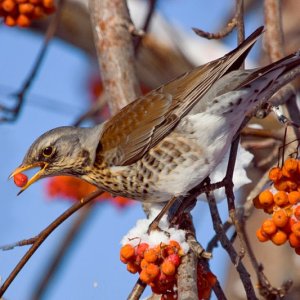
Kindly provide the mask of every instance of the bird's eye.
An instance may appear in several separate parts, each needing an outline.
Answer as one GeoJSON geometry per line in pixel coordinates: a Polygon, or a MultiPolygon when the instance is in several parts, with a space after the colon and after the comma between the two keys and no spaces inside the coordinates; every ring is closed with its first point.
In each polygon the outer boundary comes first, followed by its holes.
{"type": "Polygon", "coordinates": [[[44,148],[42,154],[43,152],[43,156],[48,157],[50,157],[52,155],[53,151],[53,147],[49,146],[49,147],[44,148]]]}

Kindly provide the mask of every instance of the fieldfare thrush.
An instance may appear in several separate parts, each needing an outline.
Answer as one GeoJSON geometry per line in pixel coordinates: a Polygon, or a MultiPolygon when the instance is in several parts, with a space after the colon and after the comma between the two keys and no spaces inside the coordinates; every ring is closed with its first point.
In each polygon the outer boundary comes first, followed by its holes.
{"type": "Polygon", "coordinates": [[[261,26],[235,49],[222,57],[192,70],[167,83],[130,103],[109,120],[92,128],[60,127],[46,132],[31,145],[21,165],[13,172],[11,176],[35,167],[41,168],[20,191],[23,191],[40,178],[59,175],[67,175],[79,177],[114,195],[119,195],[146,202],[161,202],[169,200],[175,196],[185,195],[208,176],[220,162],[229,148],[233,138],[239,129],[246,115],[251,113],[263,103],[267,102],[271,89],[275,94],[274,85],[278,85],[285,74],[300,65],[300,53],[294,53],[276,62],[261,68],[248,70],[239,69],[254,44],[263,31],[261,26]]]}

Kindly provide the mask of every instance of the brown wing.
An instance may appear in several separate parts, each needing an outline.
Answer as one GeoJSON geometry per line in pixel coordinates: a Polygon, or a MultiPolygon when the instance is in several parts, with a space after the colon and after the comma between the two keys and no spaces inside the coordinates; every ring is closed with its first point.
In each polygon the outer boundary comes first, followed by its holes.
{"type": "Polygon", "coordinates": [[[232,70],[239,68],[253,45],[263,31],[263,27],[260,27],[253,33],[240,45],[235,49],[220,59],[211,62],[182,75],[174,80],[140,98],[137,99],[125,107],[106,123],[101,139],[101,153],[109,164],[119,166],[132,164],[143,156],[147,150],[153,147],[166,136],[193,107],[219,78],[232,70]]]}
{"type": "Polygon", "coordinates": [[[107,162],[116,165],[125,165],[134,157],[142,155],[146,150],[146,145],[151,144],[151,140],[157,127],[159,127],[166,120],[166,116],[173,103],[172,95],[162,94],[157,94],[153,91],[145,96],[139,98],[125,107],[107,122],[101,138],[102,149],[101,150],[107,162]]]}

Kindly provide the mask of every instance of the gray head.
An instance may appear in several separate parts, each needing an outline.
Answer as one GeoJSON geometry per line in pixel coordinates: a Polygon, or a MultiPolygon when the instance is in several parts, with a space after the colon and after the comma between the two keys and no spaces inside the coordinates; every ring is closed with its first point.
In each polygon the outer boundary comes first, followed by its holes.
{"type": "Polygon", "coordinates": [[[102,124],[92,128],[60,127],[51,130],[43,134],[31,145],[25,156],[21,165],[12,173],[10,177],[29,169],[37,167],[41,168],[28,182],[22,189],[22,191],[29,187],[34,182],[41,178],[60,175],[71,175],[79,177],[85,174],[87,171],[94,163],[96,152],[100,139],[103,127],[103,124],[102,124]]]}

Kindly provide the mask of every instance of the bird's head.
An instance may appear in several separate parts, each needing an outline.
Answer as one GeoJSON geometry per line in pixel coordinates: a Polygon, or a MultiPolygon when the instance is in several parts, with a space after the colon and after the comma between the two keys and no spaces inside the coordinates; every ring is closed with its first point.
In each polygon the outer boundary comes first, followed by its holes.
{"type": "Polygon", "coordinates": [[[72,175],[78,177],[83,176],[94,163],[97,147],[99,143],[102,130],[102,124],[92,128],[59,127],[45,133],[33,142],[26,154],[21,165],[13,171],[9,178],[11,178],[24,171],[38,167],[39,171],[28,180],[27,184],[23,187],[18,194],[22,192],[39,179],[52,176],[65,175],[72,175]]]}

